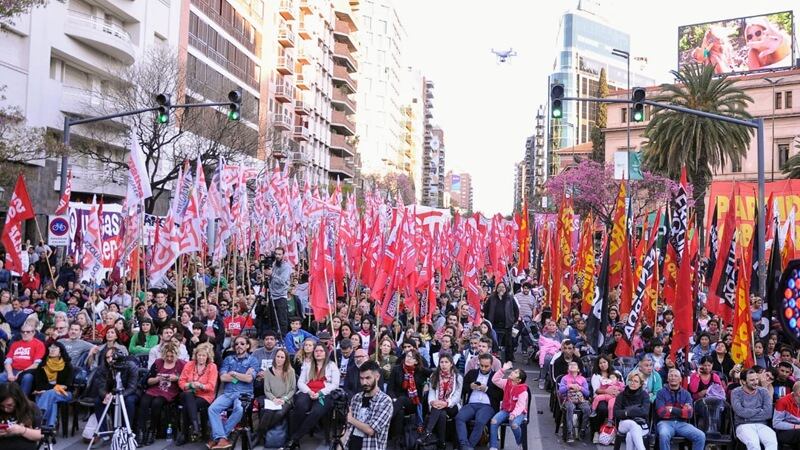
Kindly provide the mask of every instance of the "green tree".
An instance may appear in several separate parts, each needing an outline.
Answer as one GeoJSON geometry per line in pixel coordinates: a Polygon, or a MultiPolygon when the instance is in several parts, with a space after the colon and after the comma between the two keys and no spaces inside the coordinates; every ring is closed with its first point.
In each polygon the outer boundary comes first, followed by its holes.
{"type": "Polygon", "coordinates": [[[29,12],[32,8],[46,5],[48,0],[2,0],[0,3],[0,20],[4,20],[11,19],[16,16],[29,12]]]}
{"type": "MultiPolygon", "coordinates": [[[[594,161],[603,164],[605,161],[605,136],[601,129],[607,127],[607,105],[599,102],[596,106],[597,110],[595,122],[591,132],[592,150],[590,158],[594,161]]],[[[609,90],[607,80],[606,68],[602,68],[600,74],[598,91],[596,95],[599,98],[604,98],[608,96],[609,90]]]]}
{"type": "MultiPolygon", "coordinates": [[[[650,170],[677,180],[684,165],[687,169],[687,175],[694,188],[692,193],[697,212],[696,220],[703,247],[703,221],[705,209],[705,197],[712,178],[712,171],[723,169],[727,161],[738,161],[745,155],[753,133],[751,128],[660,108],[656,108],[653,116],[645,130],[646,141],[643,147],[644,166],[650,170]]],[[[678,83],[660,85],[661,93],[654,100],[744,120],[752,118],[745,108],[754,101],[725,76],[715,76],[713,66],[709,65],[692,64],[681,67],[680,71],[671,71],[678,83]]]]}

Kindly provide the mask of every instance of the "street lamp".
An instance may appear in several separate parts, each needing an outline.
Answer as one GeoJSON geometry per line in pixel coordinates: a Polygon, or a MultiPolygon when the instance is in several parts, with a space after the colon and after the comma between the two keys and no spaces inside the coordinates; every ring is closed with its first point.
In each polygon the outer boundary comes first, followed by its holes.
{"type": "Polygon", "coordinates": [[[783,78],[773,79],[767,78],[763,78],[772,86],[772,115],[771,119],[772,123],[772,128],[771,163],[771,181],[774,181],[775,167],[775,141],[775,112],[776,106],[775,89],[777,84],[783,80],[783,78]]]}
{"type": "MultiPolygon", "coordinates": [[[[630,95],[630,53],[627,51],[614,48],[611,53],[614,56],[620,57],[626,59],[627,69],[627,87],[628,95],[630,95]]],[[[627,149],[629,152],[631,148],[630,139],[630,131],[631,113],[631,109],[632,108],[628,107],[628,114],[626,115],[627,139],[627,149]]]]}

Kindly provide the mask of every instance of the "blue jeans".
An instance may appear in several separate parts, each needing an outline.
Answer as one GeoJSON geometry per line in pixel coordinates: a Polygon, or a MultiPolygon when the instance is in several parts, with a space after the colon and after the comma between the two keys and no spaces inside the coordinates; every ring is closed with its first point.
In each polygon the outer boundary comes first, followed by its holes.
{"type": "Polygon", "coordinates": [[[57,393],[53,388],[40,394],[36,400],[36,404],[42,411],[45,424],[50,427],[55,427],[58,415],[58,403],[67,402],[72,399],[72,395],[69,391],[64,395],[57,393]]]}
{"type": "MultiPolygon", "coordinates": [[[[501,424],[505,423],[509,418],[509,413],[502,410],[495,414],[490,423],[490,432],[489,439],[490,441],[489,448],[498,448],[498,443],[499,437],[498,432],[501,424]]],[[[522,430],[521,425],[526,416],[520,415],[515,418],[511,423],[511,428],[515,438],[517,445],[521,445],[522,435],[522,430]]]]}
{"type": "MultiPolygon", "coordinates": [[[[33,373],[14,370],[14,375],[18,377],[16,381],[19,385],[26,396],[30,396],[33,389],[33,373]]],[[[8,383],[8,374],[4,372],[0,374],[0,383],[8,383]]]]}
{"type": "Polygon", "coordinates": [[[217,440],[228,437],[231,432],[239,422],[243,415],[243,409],[240,399],[239,401],[240,393],[223,393],[218,396],[208,409],[208,418],[211,431],[211,436],[213,440],[217,440]],[[223,424],[221,414],[232,407],[232,412],[227,416],[227,421],[223,424]]]}
{"type": "Polygon", "coordinates": [[[662,420],[657,423],[657,433],[659,441],[660,449],[669,449],[671,440],[673,436],[685,437],[691,441],[693,450],[703,450],[705,446],[705,434],[701,431],[689,423],[681,421],[671,420],[662,420]]]}
{"type": "Polygon", "coordinates": [[[463,406],[459,411],[455,418],[455,423],[459,444],[461,448],[468,447],[475,448],[479,442],[484,428],[494,415],[496,413],[490,404],[471,403],[463,406]],[[475,419],[475,424],[471,433],[467,436],[467,421],[475,419]]]}

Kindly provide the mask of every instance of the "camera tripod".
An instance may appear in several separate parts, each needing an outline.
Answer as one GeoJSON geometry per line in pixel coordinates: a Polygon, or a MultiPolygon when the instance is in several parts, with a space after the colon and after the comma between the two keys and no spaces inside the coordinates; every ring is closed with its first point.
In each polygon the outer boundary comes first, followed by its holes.
{"type": "Polygon", "coordinates": [[[87,450],[91,449],[95,441],[99,438],[110,435],[112,436],[112,448],[119,450],[136,450],[137,447],[134,433],[131,430],[129,418],[125,405],[123,393],[124,389],[122,383],[121,375],[119,370],[112,368],[115,379],[115,386],[112,399],[107,403],[97,423],[97,428],[90,441],[87,450]],[[99,431],[106,419],[112,405],[114,405],[114,410],[113,429],[109,431],[99,431]]]}

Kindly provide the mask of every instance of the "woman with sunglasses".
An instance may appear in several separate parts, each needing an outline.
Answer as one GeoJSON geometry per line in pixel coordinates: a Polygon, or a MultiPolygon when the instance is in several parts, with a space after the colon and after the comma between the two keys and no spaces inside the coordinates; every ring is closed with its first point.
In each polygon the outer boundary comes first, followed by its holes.
{"type": "Polygon", "coordinates": [[[0,384],[0,448],[12,450],[34,450],[38,448],[38,442],[42,439],[43,435],[40,429],[41,415],[36,405],[29,401],[18,385],[13,383],[0,384]]]}

